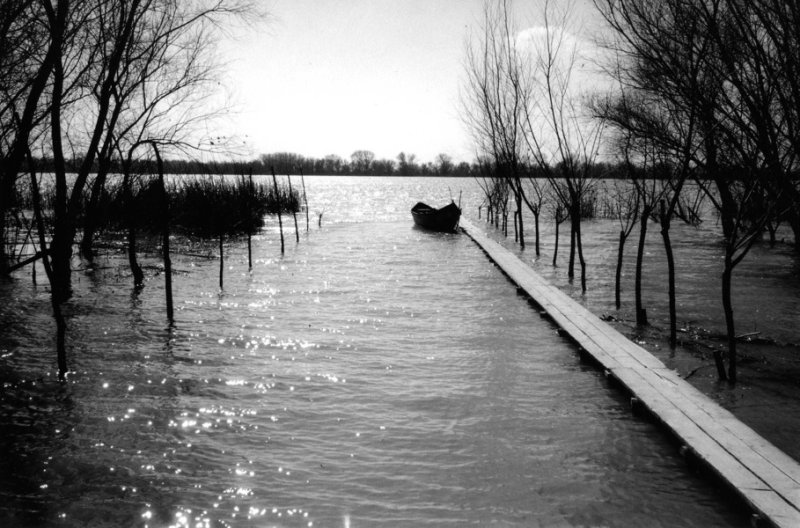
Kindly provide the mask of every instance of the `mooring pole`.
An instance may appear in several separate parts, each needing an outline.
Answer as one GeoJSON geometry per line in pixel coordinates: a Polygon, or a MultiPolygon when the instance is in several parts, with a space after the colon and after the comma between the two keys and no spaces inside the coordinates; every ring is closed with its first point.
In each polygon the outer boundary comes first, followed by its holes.
{"type": "MultiPolygon", "coordinates": [[[[295,207],[292,211],[294,221],[296,238],[296,242],[299,243],[299,233],[295,207]]],[[[287,174],[287,177],[289,189],[289,199],[293,198],[293,192],[290,175],[287,174]]]]}
{"type": "Polygon", "coordinates": [[[300,165],[299,170],[301,177],[301,182],[303,190],[303,195],[305,208],[306,222],[306,231],[309,232],[309,211],[307,199],[306,188],[304,182],[304,176],[302,167],[300,165]]]}
{"type": "MultiPolygon", "coordinates": [[[[252,165],[249,169],[249,185],[248,208],[248,212],[250,216],[252,216],[253,204],[253,188],[252,169],[252,165]]],[[[251,234],[251,230],[248,225],[247,237],[248,257],[248,262],[249,270],[252,271],[252,255],[251,234]]]]}
{"type": "Polygon", "coordinates": [[[169,198],[166,189],[165,184],[163,162],[157,144],[151,141],[152,146],[156,157],[160,187],[162,195],[162,249],[164,265],[166,304],[167,316],[170,323],[174,322],[174,314],[172,288],[172,273],[170,253],[169,214],[169,198]]]}
{"type": "Polygon", "coordinates": [[[219,286],[221,291],[223,288],[224,260],[224,255],[223,250],[224,252],[223,245],[224,235],[221,231],[219,238],[220,267],[219,268],[219,286]]]}
{"type": "Polygon", "coordinates": [[[283,233],[282,226],[281,207],[277,181],[274,168],[275,167],[271,166],[271,171],[273,179],[274,189],[276,199],[277,207],[277,213],[278,217],[280,234],[281,246],[281,253],[283,254],[285,250],[285,246],[283,233]]]}

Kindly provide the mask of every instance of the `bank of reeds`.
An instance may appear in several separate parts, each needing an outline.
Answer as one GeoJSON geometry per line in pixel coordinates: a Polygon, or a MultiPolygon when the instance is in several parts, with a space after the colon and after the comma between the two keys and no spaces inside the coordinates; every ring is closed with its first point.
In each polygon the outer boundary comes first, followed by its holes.
{"type": "Polygon", "coordinates": [[[279,186],[276,194],[274,188],[265,184],[250,184],[246,178],[232,179],[214,178],[212,179],[195,179],[171,184],[169,188],[171,215],[175,227],[195,236],[205,237],[220,235],[233,236],[256,233],[264,225],[264,216],[280,212],[295,212],[299,210],[300,202],[298,194],[279,186]]]}
{"type": "MultiPolygon", "coordinates": [[[[168,180],[166,188],[169,198],[171,226],[182,234],[204,238],[217,236],[221,234],[227,237],[254,234],[264,226],[264,217],[279,211],[286,213],[296,212],[301,209],[301,199],[297,191],[290,191],[288,185],[278,185],[277,194],[271,182],[250,182],[247,177],[209,176],[205,177],[180,177],[168,180]]],[[[137,230],[156,233],[159,229],[161,194],[158,179],[153,177],[135,177],[131,186],[130,199],[126,195],[121,178],[109,180],[97,201],[97,231],[109,233],[120,232],[127,228],[128,211],[135,216],[137,230]]],[[[44,181],[42,187],[42,203],[47,224],[54,201],[54,189],[44,181]]],[[[19,186],[15,198],[16,206],[22,209],[30,209],[30,190],[25,186],[19,186]]],[[[83,225],[89,197],[87,192],[78,219],[79,226],[83,225]]]]}

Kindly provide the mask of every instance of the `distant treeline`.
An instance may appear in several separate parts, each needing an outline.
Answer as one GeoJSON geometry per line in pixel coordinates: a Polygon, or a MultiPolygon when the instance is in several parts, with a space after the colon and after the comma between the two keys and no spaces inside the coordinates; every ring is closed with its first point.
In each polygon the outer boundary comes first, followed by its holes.
{"type": "MultiPolygon", "coordinates": [[[[383,176],[484,177],[486,172],[486,160],[481,160],[470,163],[464,162],[454,163],[446,154],[440,154],[434,162],[417,163],[415,155],[401,153],[396,160],[370,158],[370,151],[356,151],[349,162],[338,155],[330,155],[323,158],[308,157],[298,154],[285,152],[265,154],[249,161],[220,161],[208,162],[197,160],[163,159],[164,172],[168,174],[193,174],[197,175],[244,174],[270,174],[272,167],[278,175],[299,173],[302,168],[303,175],[383,176]]],[[[620,178],[631,178],[630,169],[620,164],[597,162],[589,170],[592,177],[609,179],[620,178]]],[[[131,173],[156,173],[156,161],[151,159],[132,160],[131,173]]],[[[34,163],[39,172],[55,172],[54,160],[47,158],[37,158],[34,163]]],[[[549,177],[537,166],[530,166],[526,168],[528,178],[549,177]]],[[[66,162],[67,172],[76,172],[83,159],[73,159],[66,162]]],[[[112,161],[108,173],[123,173],[120,161],[112,161]]],[[[659,170],[651,170],[648,178],[658,177],[659,170]]]]}
{"type": "MultiPolygon", "coordinates": [[[[467,177],[477,173],[477,165],[464,162],[454,163],[448,155],[440,154],[434,162],[418,162],[415,155],[402,153],[395,160],[385,159],[376,159],[370,151],[355,151],[349,160],[337,155],[329,155],[322,158],[309,157],[294,153],[284,152],[265,154],[251,160],[235,161],[209,161],[178,159],[163,159],[164,171],[169,174],[241,174],[252,170],[253,174],[269,174],[273,167],[277,174],[299,174],[300,170],[306,175],[441,176],[454,176],[467,177]]],[[[137,173],[155,172],[156,168],[155,159],[133,159],[130,171],[137,173]]],[[[40,158],[35,161],[37,170],[44,172],[53,172],[56,166],[52,159],[40,158]]],[[[67,172],[76,172],[81,165],[82,159],[66,160],[67,172]]],[[[109,172],[122,173],[122,163],[115,159],[110,165],[109,172]]],[[[95,165],[93,172],[98,171],[95,165]]]]}

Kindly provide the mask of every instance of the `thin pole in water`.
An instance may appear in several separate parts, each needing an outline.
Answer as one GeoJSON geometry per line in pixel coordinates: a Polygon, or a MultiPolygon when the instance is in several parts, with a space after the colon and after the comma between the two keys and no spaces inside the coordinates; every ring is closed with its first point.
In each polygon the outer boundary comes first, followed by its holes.
{"type": "Polygon", "coordinates": [[[273,179],[274,189],[277,206],[277,213],[278,217],[280,234],[281,244],[281,253],[283,254],[285,250],[285,246],[283,233],[282,226],[281,207],[276,176],[275,173],[274,166],[271,166],[271,171],[273,179]]]}
{"type": "Polygon", "coordinates": [[[224,235],[220,231],[219,242],[220,263],[219,274],[219,285],[221,291],[223,288],[224,260],[223,243],[224,235]]]}
{"type": "Polygon", "coordinates": [[[157,144],[151,140],[151,143],[156,157],[160,186],[162,197],[162,249],[164,265],[166,302],[167,316],[170,323],[174,322],[174,314],[172,288],[172,273],[170,253],[169,214],[169,198],[166,189],[165,184],[163,162],[157,144]]]}
{"type": "MultiPolygon", "coordinates": [[[[292,207],[292,212],[294,220],[296,238],[296,242],[299,243],[299,233],[296,214],[296,208],[292,207]]],[[[290,175],[287,174],[287,177],[289,189],[289,201],[291,201],[293,194],[291,179],[290,175]]]]}
{"type": "Polygon", "coordinates": [[[300,166],[299,169],[301,177],[301,181],[303,190],[303,195],[305,208],[306,224],[306,231],[309,232],[309,211],[307,199],[306,188],[304,182],[304,176],[302,166],[300,166]]]}
{"type": "MultiPolygon", "coordinates": [[[[252,169],[252,165],[249,169],[249,179],[248,202],[248,214],[252,217],[253,203],[253,188],[252,169]]],[[[249,271],[252,271],[252,256],[251,233],[251,229],[248,224],[247,236],[248,258],[249,271]]]]}

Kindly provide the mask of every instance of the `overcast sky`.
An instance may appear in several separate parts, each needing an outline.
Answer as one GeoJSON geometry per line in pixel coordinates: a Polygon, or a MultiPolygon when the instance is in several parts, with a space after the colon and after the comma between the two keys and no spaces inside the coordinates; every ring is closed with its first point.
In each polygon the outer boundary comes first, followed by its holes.
{"type": "MultiPolygon", "coordinates": [[[[400,151],[416,154],[419,161],[432,161],[438,153],[446,153],[458,160],[471,161],[475,154],[459,114],[459,91],[463,80],[465,38],[479,27],[484,0],[271,0],[265,3],[271,19],[223,43],[227,84],[231,89],[236,111],[231,119],[235,133],[247,143],[251,155],[269,152],[287,151],[314,157],[336,154],[348,159],[355,150],[371,150],[380,158],[395,159],[400,151]]],[[[517,1],[521,27],[536,27],[538,1],[517,1]]],[[[590,0],[577,1],[578,12],[589,12],[590,0]]]]}

